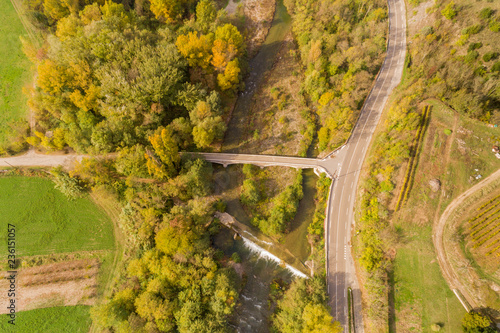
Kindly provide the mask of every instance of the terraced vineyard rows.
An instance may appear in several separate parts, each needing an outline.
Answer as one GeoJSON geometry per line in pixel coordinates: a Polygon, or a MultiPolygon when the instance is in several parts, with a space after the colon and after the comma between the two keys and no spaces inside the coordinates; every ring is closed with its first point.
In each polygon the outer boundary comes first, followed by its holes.
{"type": "Polygon", "coordinates": [[[471,217],[468,221],[470,233],[468,237],[473,247],[481,252],[485,252],[486,256],[494,255],[500,257],[500,194],[480,206],[476,211],[476,215],[471,217]]]}

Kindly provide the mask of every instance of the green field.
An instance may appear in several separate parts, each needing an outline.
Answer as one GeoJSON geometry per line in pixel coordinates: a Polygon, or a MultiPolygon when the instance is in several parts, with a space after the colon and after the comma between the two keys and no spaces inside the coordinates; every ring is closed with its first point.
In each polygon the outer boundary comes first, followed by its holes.
{"type": "Polygon", "coordinates": [[[21,90],[31,79],[30,63],[22,51],[20,36],[27,37],[26,32],[12,4],[9,0],[0,1],[0,104],[0,147],[4,146],[9,140],[11,133],[10,123],[20,120],[25,119],[27,111],[26,99],[21,90]]]}
{"type": "Polygon", "coordinates": [[[0,326],[0,332],[33,333],[85,333],[89,331],[91,320],[89,313],[90,306],[70,306],[66,307],[60,307],[46,308],[20,312],[16,314],[15,327],[8,323],[9,318],[5,315],[1,315],[0,326]]]}
{"type": "Polygon", "coordinates": [[[398,249],[394,265],[394,294],[396,314],[396,323],[397,331],[431,332],[430,325],[440,323],[443,332],[461,332],[461,320],[466,311],[448,286],[441,273],[432,242],[432,229],[430,225],[422,226],[411,224],[403,228],[408,236],[405,240],[406,244],[403,248],[398,249]]]}
{"type": "Polygon", "coordinates": [[[23,177],[0,178],[0,227],[5,232],[0,233],[0,243],[6,244],[6,236],[7,224],[14,224],[16,228],[16,252],[18,256],[40,255],[54,253],[71,252],[85,250],[97,250],[110,249],[114,248],[113,226],[108,216],[87,197],[69,201],[64,195],[54,188],[54,183],[47,179],[23,177]]]}
{"type": "Polygon", "coordinates": [[[491,153],[491,148],[497,141],[499,130],[460,115],[456,116],[454,112],[437,100],[429,100],[425,103],[432,105],[430,122],[425,135],[409,200],[394,217],[394,222],[401,240],[401,245],[398,249],[394,265],[394,289],[395,323],[396,331],[430,332],[430,325],[440,323],[444,332],[461,332],[461,320],[465,311],[442,277],[432,241],[432,223],[453,199],[500,167],[500,161],[491,153]],[[445,194],[440,196],[441,191],[433,192],[428,184],[431,179],[440,179],[445,194]],[[475,179],[478,174],[481,178],[475,179]]]}

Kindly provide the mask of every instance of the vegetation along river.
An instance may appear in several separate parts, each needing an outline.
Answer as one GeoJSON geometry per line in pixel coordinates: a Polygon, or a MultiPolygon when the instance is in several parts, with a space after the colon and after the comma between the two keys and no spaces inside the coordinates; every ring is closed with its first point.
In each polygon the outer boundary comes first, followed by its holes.
{"type": "MultiPolygon", "coordinates": [[[[317,177],[312,170],[303,170],[303,187],[304,197],[301,201],[295,219],[291,222],[289,231],[280,244],[272,243],[251,226],[250,219],[240,203],[238,186],[241,179],[240,166],[230,166],[226,168],[215,166],[216,190],[226,198],[227,206],[226,211],[239,221],[252,228],[252,235],[243,235],[263,248],[250,250],[248,245],[241,239],[233,240],[233,234],[228,230],[223,230],[216,238],[216,246],[229,255],[236,252],[241,256],[246,282],[238,301],[239,305],[231,324],[239,332],[269,332],[269,324],[268,319],[272,312],[269,303],[270,286],[273,280],[281,280],[290,281],[294,275],[290,272],[281,267],[274,261],[269,259],[269,252],[305,273],[308,271],[304,264],[310,252],[309,245],[307,241],[307,227],[311,221],[315,207],[314,203],[315,189],[317,177]]],[[[279,0],[269,33],[258,54],[249,62],[250,72],[245,81],[245,91],[240,93],[228,127],[223,146],[223,151],[236,153],[240,144],[252,99],[266,71],[271,69],[279,50],[280,46],[291,27],[291,19],[282,1],[279,0]]]]}

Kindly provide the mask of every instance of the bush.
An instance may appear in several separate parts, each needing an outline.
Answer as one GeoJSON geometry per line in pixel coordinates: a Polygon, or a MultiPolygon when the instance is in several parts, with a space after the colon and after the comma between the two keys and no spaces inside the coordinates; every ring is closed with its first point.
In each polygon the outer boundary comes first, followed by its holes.
{"type": "Polygon", "coordinates": [[[494,32],[499,32],[500,30],[500,22],[496,21],[491,21],[489,25],[489,29],[494,32]]]}
{"type": "Polygon", "coordinates": [[[439,332],[441,330],[441,326],[438,324],[432,324],[431,326],[431,330],[434,332],[439,332]]]}
{"type": "Polygon", "coordinates": [[[476,50],[475,50],[468,52],[466,56],[464,57],[464,61],[467,63],[472,63],[478,58],[479,54],[476,50]]]}
{"type": "Polygon", "coordinates": [[[462,30],[462,35],[467,35],[465,34],[471,35],[479,33],[482,30],[483,26],[481,25],[475,25],[466,28],[462,30]]]}
{"type": "Polygon", "coordinates": [[[492,15],[494,11],[491,8],[487,7],[485,8],[484,8],[480,11],[479,16],[481,19],[485,19],[485,20],[489,19],[492,15]]]}
{"type": "Polygon", "coordinates": [[[468,48],[468,52],[481,48],[484,45],[480,42],[476,42],[478,43],[470,43],[468,48]]]}
{"type": "Polygon", "coordinates": [[[241,263],[241,258],[237,252],[234,252],[231,256],[231,260],[236,263],[241,263]]]}
{"type": "Polygon", "coordinates": [[[491,71],[494,72],[500,72],[500,62],[497,62],[492,66],[491,71]]]}
{"type": "Polygon", "coordinates": [[[457,15],[457,11],[455,6],[454,1],[451,1],[441,12],[442,15],[449,20],[451,20],[457,15]]]}
{"type": "Polygon", "coordinates": [[[499,54],[496,52],[492,52],[494,51],[486,53],[483,56],[483,61],[488,62],[491,60],[493,60],[497,59],[499,54]]]}

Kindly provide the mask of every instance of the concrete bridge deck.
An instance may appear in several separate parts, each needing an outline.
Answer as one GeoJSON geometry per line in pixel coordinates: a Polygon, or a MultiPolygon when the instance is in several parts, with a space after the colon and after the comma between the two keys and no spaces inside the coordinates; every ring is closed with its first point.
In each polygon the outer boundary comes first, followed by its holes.
{"type": "Polygon", "coordinates": [[[224,165],[225,167],[232,164],[251,164],[263,167],[272,166],[283,166],[303,169],[312,168],[319,172],[324,173],[331,178],[335,176],[340,160],[336,155],[332,155],[324,159],[320,159],[284,156],[266,155],[240,154],[224,153],[196,153],[210,162],[224,165]]]}

